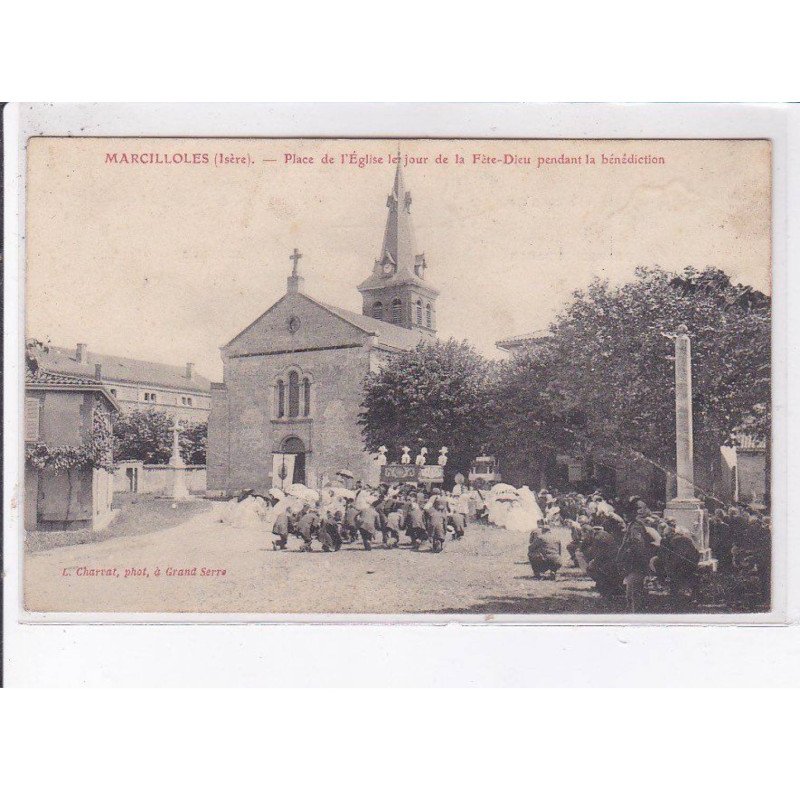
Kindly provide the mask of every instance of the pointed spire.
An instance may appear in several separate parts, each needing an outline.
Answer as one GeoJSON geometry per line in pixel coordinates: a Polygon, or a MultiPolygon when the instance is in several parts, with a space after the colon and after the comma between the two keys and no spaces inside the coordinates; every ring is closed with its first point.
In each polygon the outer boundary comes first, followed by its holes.
{"type": "MultiPolygon", "coordinates": [[[[373,266],[372,273],[358,287],[364,298],[364,309],[370,309],[387,301],[386,297],[375,294],[389,287],[414,286],[427,297],[435,297],[439,291],[426,281],[426,264],[425,255],[417,250],[411,214],[412,199],[411,194],[406,188],[401,154],[398,150],[394,181],[386,202],[388,209],[382,245],[373,266]]],[[[387,302],[398,299],[394,294],[387,302]]],[[[365,314],[374,312],[365,310],[365,314]]]]}
{"type": "Polygon", "coordinates": [[[387,199],[388,212],[380,258],[378,262],[381,266],[388,263],[397,267],[397,274],[406,273],[413,275],[417,258],[416,245],[411,215],[411,194],[406,189],[400,154],[398,150],[398,159],[392,192],[387,199]]]}

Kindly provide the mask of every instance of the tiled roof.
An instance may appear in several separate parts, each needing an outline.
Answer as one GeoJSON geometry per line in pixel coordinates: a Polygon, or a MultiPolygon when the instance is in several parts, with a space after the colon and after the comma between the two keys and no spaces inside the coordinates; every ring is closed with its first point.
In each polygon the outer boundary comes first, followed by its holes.
{"type": "Polygon", "coordinates": [[[112,407],[118,410],[118,405],[115,399],[110,393],[106,385],[92,377],[88,377],[60,374],[40,369],[35,373],[26,367],[25,376],[25,385],[27,389],[59,389],[79,391],[91,391],[101,393],[112,407]]]}
{"type": "Polygon", "coordinates": [[[100,388],[103,386],[102,382],[93,378],[58,374],[41,370],[36,373],[26,370],[25,380],[27,384],[32,384],[54,386],[68,386],[83,387],[91,389],[96,388],[100,388]]]}
{"type": "Polygon", "coordinates": [[[92,352],[88,352],[85,363],[78,362],[74,348],[48,346],[48,352],[37,354],[40,366],[46,370],[66,375],[95,378],[95,364],[101,364],[101,380],[132,384],[142,384],[206,394],[210,392],[210,381],[201,375],[194,373],[191,379],[186,377],[184,367],[92,352]]]}
{"type": "Polygon", "coordinates": [[[399,350],[410,350],[415,348],[420,342],[429,340],[429,335],[422,331],[409,329],[390,323],[327,304],[320,301],[314,300],[318,304],[367,333],[378,336],[378,345],[399,350]]]}

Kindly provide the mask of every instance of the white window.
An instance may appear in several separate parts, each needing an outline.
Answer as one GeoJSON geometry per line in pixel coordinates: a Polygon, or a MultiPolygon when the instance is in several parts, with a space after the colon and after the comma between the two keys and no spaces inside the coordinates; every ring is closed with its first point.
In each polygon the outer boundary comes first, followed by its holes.
{"type": "Polygon", "coordinates": [[[40,404],[38,398],[26,398],[25,411],[25,441],[38,441],[40,436],[40,404]]]}

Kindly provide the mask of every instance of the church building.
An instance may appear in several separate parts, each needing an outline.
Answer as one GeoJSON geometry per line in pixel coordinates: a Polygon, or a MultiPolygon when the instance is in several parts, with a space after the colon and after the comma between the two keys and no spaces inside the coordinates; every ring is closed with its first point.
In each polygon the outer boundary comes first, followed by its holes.
{"type": "Polygon", "coordinates": [[[306,295],[298,266],[301,255],[295,248],[286,294],[222,348],[223,383],[212,383],[207,455],[208,490],[225,496],[249,489],[261,491],[300,482],[317,489],[343,469],[362,481],[375,480],[374,455],[365,452],[358,420],[363,396],[363,380],[370,371],[378,370],[390,354],[414,348],[420,341],[435,337],[437,291],[427,280],[425,255],[417,252],[411,217],[411,193],[405,190],[403,171],[398,161],[392,192],[387,199],[388,214],[381,250],[369,276],[357,287],[362,296],[362,315],[336,307],[306,295]]]}

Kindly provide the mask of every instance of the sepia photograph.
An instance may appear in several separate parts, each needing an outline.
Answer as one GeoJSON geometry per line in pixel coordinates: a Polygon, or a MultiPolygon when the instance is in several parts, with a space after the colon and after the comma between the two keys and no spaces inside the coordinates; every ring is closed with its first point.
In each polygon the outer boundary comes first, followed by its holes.
{"type": "Polygon", "coordinates": [[[327,615],[469,616],[477,620],[656,615],[764,615],[774,609],[771,507],[772,147],[767,139],[110,138],[34,136],[27,143],[24,290],[25,373],[24,377],[23,598],[26,613],[68,613],[327,615]]]}

